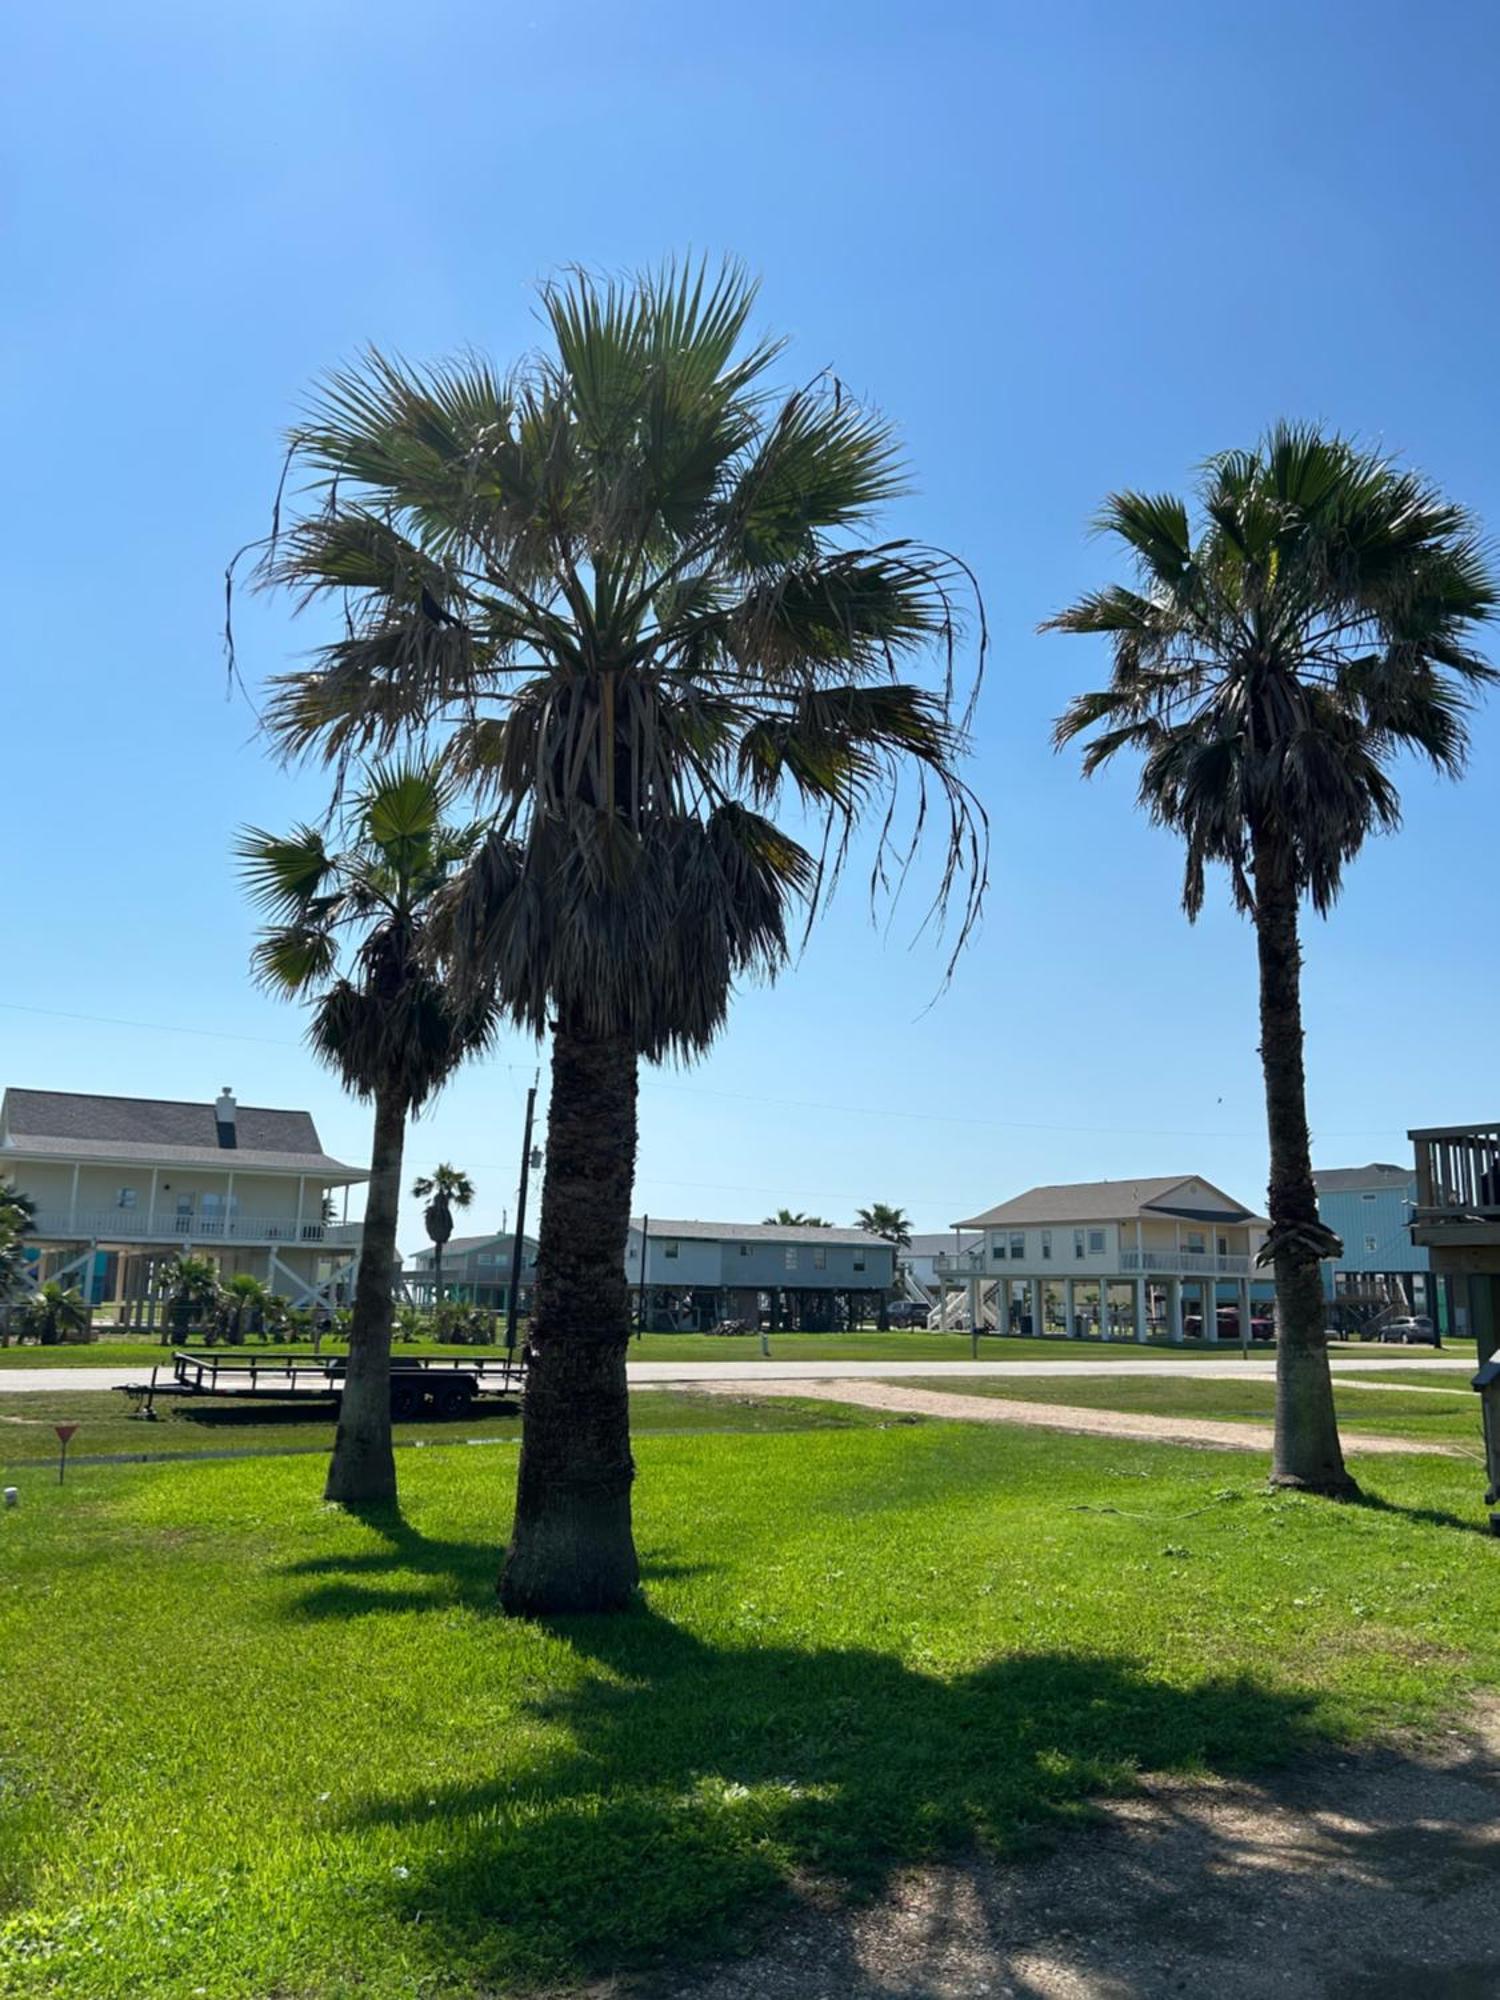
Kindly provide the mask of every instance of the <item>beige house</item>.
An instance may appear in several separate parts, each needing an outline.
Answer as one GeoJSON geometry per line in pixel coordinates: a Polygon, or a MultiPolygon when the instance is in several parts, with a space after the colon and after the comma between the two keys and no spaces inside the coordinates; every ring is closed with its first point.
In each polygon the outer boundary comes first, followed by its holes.
{"type": "Polygon", "coordinates": [[[935,1259],[935,1279],[946,1294],[957,1288],[966,1292],[970,1326],[1076,1335],[1085,1332],[1147,1340],[1154,1332],[1176,1341],[1205,1329],[1209,1342],[1251,1325],[1254,1256],[1266,1228],[1263,1219],[1200,1176],[1174,1176],[1039,1187],[953,1225],[956,1230],[978,1232],[978,1241],[935,1259]]]}
{"type": "Polygon", "coordinates": [[[136,1325],[154,1321],[157,1266],[184,1250],[208,1256],[224,1277],[249,1271],[296,1305],[333,1295],[357,1247],[357,1228],[325,1221],[325,1201],[369,1175],[326,1155],[308,1112],[240,1106],[227,1087],[216,1101],[184,1102],[11,1088],[0,1102],[0,1169],[36,1206],[26,1265],[31,1283],[55,1277],[77,1286],[92,1305],[118,1304],[120,1318],[136,1325]]]}

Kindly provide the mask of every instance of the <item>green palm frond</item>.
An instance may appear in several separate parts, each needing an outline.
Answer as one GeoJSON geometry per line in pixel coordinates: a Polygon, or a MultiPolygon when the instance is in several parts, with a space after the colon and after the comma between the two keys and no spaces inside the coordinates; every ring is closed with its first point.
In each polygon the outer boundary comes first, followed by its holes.
{"type": "Polygon", "coordinates": [[[1283,424],[1251,451],[1224,452],[1207,462],[1198,495],[1203,525],[1192,539],[1186,503],[1163,496],[1115,495],[1102,521],[1131,551],[1142,586],[1096,589],[1049,621],[1046,629],[1103,635],[1112,642],[1113,672],[1107,687],[1075,698],[1054,727],[1058,745],[1083,737],[1089,772],[1128,749],[1141,755],[1141,802],[1186,841],[1185,901],[1193,914],[1201,906],[1207,866],[1223,864],[1242,907],[1254,903],[1252,853],[1258,841],[1321,911],[1338,896],[1344,869],[1368,836],[1399,824],[1400,799],[1388,767],[1404,753],[1417,753],[1445,774],[1462,769],[1473,693],[1497,677],[1474,640],[1500,607],[1496,578],[1474,520],[1415,473],[1312,427],[1283,424]]]}
{"type": "MultiPolygon", "coordinates": [[[[317,502],[276,540],[265,573],[298,600],[332,599],[346,625],[272,694],[270,730],[290,756],[395,757],[408,742],[442,743],[447,777],[473,794],[486,825],[423,849],[412,820],[399,859],[438,875],[430,932],[466,992],[494,977],[513,1017],[534,1027],[567,1010],[630,1031],[644,1051],[700,1049],[720,1021],[734,980],[769,973],[783,960],[791,912],[808,921],[830,891],[861,822],[875,827],[874,887],[898,884],[923,834],[945,841],[935,916],[954,902],[958,948],[973,923],[984,881],[984,817],[957,775],[966,714],[955,693],[956,662],[977,592],[960,561],[913,541],[865,540],[871,516],[907,485],[892,428],[829,376],[785,393],[770,384],[781,343],[754,335],[755,287],[741,267],[691,262],[614,280],[574,271],[542,291],[544,345],[506,375],[471,354],[431,368],[373,353],[322,382],[292,443],[317,502]],[[812,854],[773,822],[781,805],[822,818],[812,854]]],[[[389,890],[366,869],[347,889],[369,918],[389,890]]]]}

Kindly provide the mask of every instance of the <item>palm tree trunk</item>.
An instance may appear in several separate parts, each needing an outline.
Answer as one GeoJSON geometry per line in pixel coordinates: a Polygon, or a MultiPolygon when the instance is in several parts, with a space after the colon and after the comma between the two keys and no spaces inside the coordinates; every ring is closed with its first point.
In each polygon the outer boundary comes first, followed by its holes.
{"type": "Polygon", "coordinates": [[[442,1288],[442,1254],[443,1246],[440,1242],[434,1241],[434,1302],[436,1309],[441,1307],[443,1295],[442,1288]]]}
{"type": "Polygon", "coordinates": [[[1267,1109],[1270,1169],[1268,1201],[1278,1312],[1273,1483],[1337,1497],[1354,1497],[1359,1491],[1345,1468],[1335,1412],[1327,1351],[1320,1260],[1322,1235],[1310,1158],[1303,1052],[1297,891],[1264,843],[1257,843],[1255,859],[1256,925],[1260,982],[1261,1053],[1267,1109]]]}
{"type": "Polygon", "coordinates": [[[396,1237],[407,1106],[399,1093],[388,1091],[376,1095],[371,1171],[357,1273],[346,1374],[324,1499],[345,1504],[395,1503],[397,1491],[390,1411],[390,1365],[396,1237]]]}
{"type": "Polygon", "coordinates": [[[564,1018],[554,1030],[548,1133],[514,1530],[498,1589],[506,1611],[526,1615],[618,1610],[630,1602],[640,1577],[631,1526],[632,1463],[625,1359],[629,1334],[629,1297],[625,1258],[637,1139],[637,1057],[624,1037],[590,1038],[564,1018]]]}

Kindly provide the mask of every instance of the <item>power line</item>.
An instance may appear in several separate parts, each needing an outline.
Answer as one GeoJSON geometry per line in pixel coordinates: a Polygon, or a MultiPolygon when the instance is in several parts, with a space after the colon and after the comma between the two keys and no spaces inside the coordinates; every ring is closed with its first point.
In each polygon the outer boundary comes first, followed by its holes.
{"type": "MultiPolygon", "coordinates": [[[[644,1091],[663,1091],[843,1117],[869,1117],[999,1131],[1034,1132],[1097,1137],[1118,1136],[1263,1142],[1264,1132],[1150,1127],[1126,1124],[1094,1125],[987,1118],[903,1109],[884,1104],[854,1105],[771,1096],[758,1092],[734,1092],[703,1084],[675,1084],[650,1074],[641,1085],[644,1091]]],[[[299,1050],[302,1042],[166,1023],[143,1021],[0,1001],[0,1009],[39,1017],[299,1050]]],[[[1392,1127],[1319,1131],[1314,1137],[1324,1140],[1389,1137],[1392,1127]]],[[[489,1063],[481,1067],[493,1071],[529,1072],[533,1065],[489,1063]]]]}

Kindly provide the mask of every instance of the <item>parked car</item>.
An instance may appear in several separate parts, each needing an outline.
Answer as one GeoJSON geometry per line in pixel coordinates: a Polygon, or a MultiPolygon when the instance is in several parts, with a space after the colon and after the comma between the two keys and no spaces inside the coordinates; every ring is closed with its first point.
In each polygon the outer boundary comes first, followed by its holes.
{"type": "Polygon", "coordinates": [[[927,1327],[929,1309],[915,1302],[895,1301],[889,1305],[887,1314],[889,1326],[893,1329],[902,1330],[927,1327]]]}
{"type": "Polygon", "coordinates": [[[1378,1328],[1378,1340],[1388,1344],[1418,1345],[1422,1344],[1436,1346],[1440,1344],[1433,1320],[1424,1314],[1394,1318],[1378,1328]]]}

